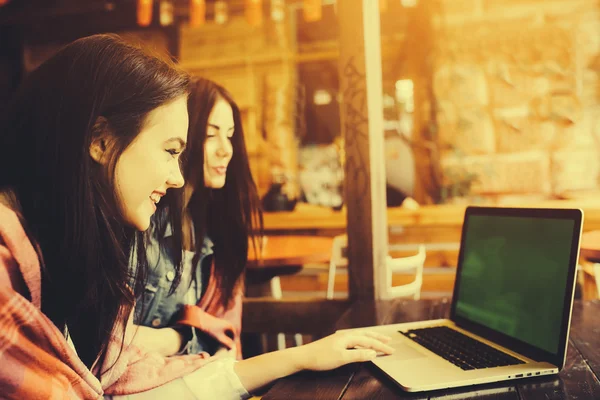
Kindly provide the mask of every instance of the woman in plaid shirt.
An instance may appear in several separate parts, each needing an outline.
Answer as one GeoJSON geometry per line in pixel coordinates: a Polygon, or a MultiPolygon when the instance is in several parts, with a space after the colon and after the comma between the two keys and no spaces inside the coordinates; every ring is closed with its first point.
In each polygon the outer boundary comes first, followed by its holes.
{"type": "Polygon", "coordinates": [[[224,399],[249,397],[249,392],[281,377],[303,369],[329,369],[351,362],[375,358],[375,351],[391,352],[376,334],[337,334],[300,347],[267,354],[236,363],[231,357],[210,357],[207,353],[165,357],[133,344],[132,312],[135,298],[143,291],[147,266],[141,232],[147,229],[160,199],[167,191],[184,185],[178,159],[186,144],[188,121],[186,104],[188,77],[169,64],[151,56],[112,35],[97,35],[73,41],[28,76],[0,120],[0,397],[9,399],[90,398],[130,396],[131,398],[224,399]],[[133,286],[129,286],[129,256],[134,245],[139,255],[133,286]],[[348,351],[357,346],[365,349],[348,351]]]}

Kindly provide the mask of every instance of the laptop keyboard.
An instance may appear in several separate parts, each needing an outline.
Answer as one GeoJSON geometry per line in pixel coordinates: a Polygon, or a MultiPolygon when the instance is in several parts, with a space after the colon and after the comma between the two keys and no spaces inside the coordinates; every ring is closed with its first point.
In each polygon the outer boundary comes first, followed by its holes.
{"type": "Polygon", "coordinates": [[[464,370],[471,370],[521,364],[525,363],[524,362],[492,347],[448,327],[432,327],[428,328],[416,329],[405,332],[400,332],[410,339],[464,370]]]}

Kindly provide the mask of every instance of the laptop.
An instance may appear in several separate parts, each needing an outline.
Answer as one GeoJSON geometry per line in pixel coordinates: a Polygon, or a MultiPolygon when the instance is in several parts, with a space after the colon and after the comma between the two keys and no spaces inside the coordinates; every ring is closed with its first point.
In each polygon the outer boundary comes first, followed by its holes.
{"type": "Polygon", "coordinates": [[[454,291],[449,319],[385,325],[367,328],[393,337],[390,344],[397,350],[391,355],[377,357],[373,363],[406,391],[417,392],[496,382],[558,373],[565,364],[582,225],[583,211],[578,209],[549,209],[468,207],[465,212],[454,291]]]}

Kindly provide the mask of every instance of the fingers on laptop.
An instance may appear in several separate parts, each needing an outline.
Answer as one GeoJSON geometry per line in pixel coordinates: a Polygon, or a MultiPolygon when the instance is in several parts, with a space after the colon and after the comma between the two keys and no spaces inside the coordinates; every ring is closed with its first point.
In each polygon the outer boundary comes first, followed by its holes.
{"type": "Polygon", "coordinates": [[[377,353],[375,350],[361,349],[356,349],[358,350],[349,351],[344,354],[344,362],[347,363],[363,362],[372,360],[377,357],[377,353]]]}
{"type": "Polygon", "coordinates": [[[389,343],[392,339],[392,338],[386,335],[377,332],[371,331],[359,331],[359,333],[361,333],[367,336],[381,341],[385,343],[389,343]]]}
{"type": "Polygon", "coordinates": [[[346,346],[349,349],[356,349],[356,352],[350,352],[349,357],[359,357],[368,360],[374,358],[378,352],[385,354],[392,354],[395,349],[385,343],[391,339],[383,335],[372,332],[360,332],[348,336],[346,346]]]}

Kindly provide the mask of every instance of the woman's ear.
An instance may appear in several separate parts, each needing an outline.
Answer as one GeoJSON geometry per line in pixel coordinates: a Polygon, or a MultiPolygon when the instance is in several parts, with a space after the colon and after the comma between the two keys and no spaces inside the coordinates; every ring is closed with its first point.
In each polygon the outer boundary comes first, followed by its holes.
{"type": "Polygon", "coordinates": [[[91,158],[101,165],[105,165],[108,159],[108,153],[112,139],[112,134],[108,125],[108,122],[105,117],[98,117],[92,129],[92,141],[90,145],[89,151],[91,158]]]}

